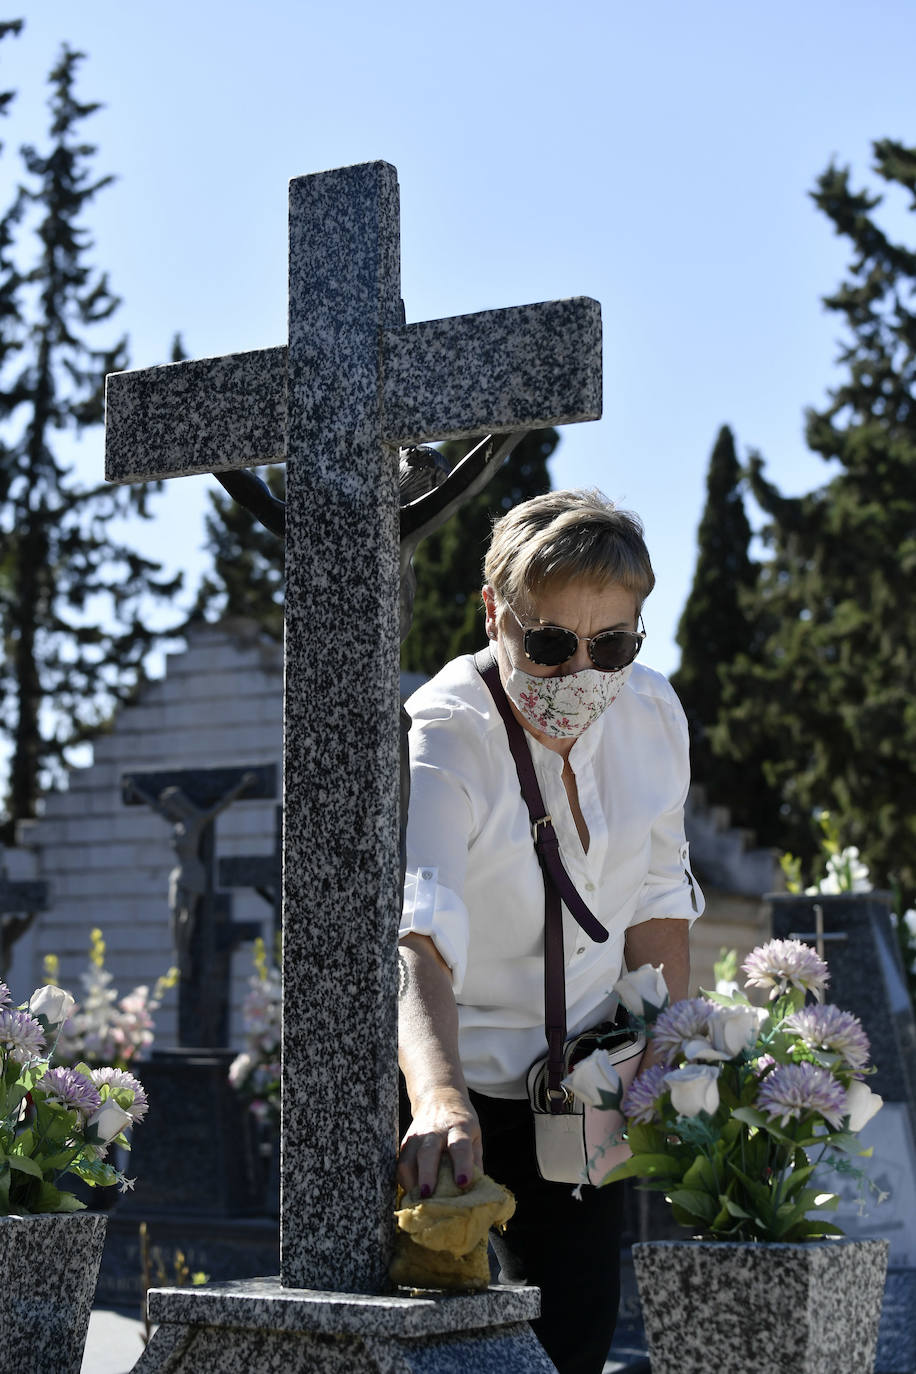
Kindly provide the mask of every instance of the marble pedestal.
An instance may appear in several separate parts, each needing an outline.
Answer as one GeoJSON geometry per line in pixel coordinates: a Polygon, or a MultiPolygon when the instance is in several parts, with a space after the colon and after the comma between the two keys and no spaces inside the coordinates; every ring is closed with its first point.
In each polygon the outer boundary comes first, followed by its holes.
{"type": "Polygon", "coordinates": [[[486,1293],[470,1295],[377,1296],[344,1294],[283,1287],[275,1277],[194,1288],[166,1288],[149,1292],[150,1318],[160,1326],[134,1368],[134,1374],[246,1374],[255,1369],[262,1374],[397,1374],[553,1374],[555,1369],[527,1323],[539,1314],[540,1294],[535,1288],[492,1286],[486,1293]]]}

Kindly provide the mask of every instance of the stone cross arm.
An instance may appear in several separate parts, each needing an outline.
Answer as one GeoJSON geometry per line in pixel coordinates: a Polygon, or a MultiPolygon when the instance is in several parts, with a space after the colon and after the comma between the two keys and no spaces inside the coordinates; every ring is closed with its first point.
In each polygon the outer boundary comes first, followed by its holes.
{"type": "MultiPolygon", "coordinates": [[[[386,445],[399,446],[486,433],[502,434],[601,417],[601,319],[599,303],[580,297],[386,328],[381,331],[381,436],[386,445]]],[[[106,479],[113,482],[162,479],[286,461],[287,453],[287,347],[278,347],[113,374],[107,378],[106,479]]]]}

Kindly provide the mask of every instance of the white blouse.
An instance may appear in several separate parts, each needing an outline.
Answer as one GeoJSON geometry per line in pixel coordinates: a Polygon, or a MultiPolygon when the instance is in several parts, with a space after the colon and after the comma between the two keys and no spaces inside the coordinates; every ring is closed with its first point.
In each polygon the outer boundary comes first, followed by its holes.
{"type": "MultiPolygon", "coordinates": [[[[409,699],[411,788],[407,839],[407,871],[400,933],[429,935],[451,970],[458,1009],[460,1057],[469,1087],[493,1096],[524,1098],[527,1068],[546,1052],[543,985],[544,885],[504,724],[470,655],[454,660],[409,699]]],[[[613,1014],[617,1002],[611,990],[622,970],[626,928],[654,918],[682,918],[692,922],[703,910],[704,898],[690,871],[682,814],[689,780],[687,725],[673,689],[662,675],[637,663],[618,698],[573,744],[569,757],[590,839],[588,853],[583,850],[562,780],[563,758],[527,736],[546,808],[552,816],[566,870],[592,913],[609,932],[607,943],[593,943],[563,906],[568,1034],[572,1035],[613,1014]]]]}

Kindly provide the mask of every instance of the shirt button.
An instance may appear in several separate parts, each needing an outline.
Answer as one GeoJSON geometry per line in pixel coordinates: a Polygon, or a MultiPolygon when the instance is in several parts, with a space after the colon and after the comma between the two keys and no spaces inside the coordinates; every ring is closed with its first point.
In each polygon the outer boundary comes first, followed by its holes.
{"type": "Polygon", "coordinates": [[[576,950],[577,957],[582,956],[585,952],[584,947],[578,947],[576,950]]]}
{"type": "Polygon", "coordinates": [[[595,884],[590,881],[585,884],[586,890],[590,892],[595,891],[595,884]]]}

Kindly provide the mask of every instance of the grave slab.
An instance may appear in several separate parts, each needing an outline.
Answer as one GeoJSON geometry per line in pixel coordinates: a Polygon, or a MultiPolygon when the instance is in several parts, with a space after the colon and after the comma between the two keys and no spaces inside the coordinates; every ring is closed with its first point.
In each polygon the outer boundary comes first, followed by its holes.
{"type": "Polygon", "coordinates": [[[549,1374],[554,1368],[527,1323],[540,1309],[537,1289],[493,1285],[485,1295],[362,1296],[284,1287],[276,1277],[195,1289],[161,1289],[150,1293],[150,1318],[161,1325],[135,1368],[138,1374],[247,1374],[252,1369],[298,1374],[464,1374],[549,1374]]]}

